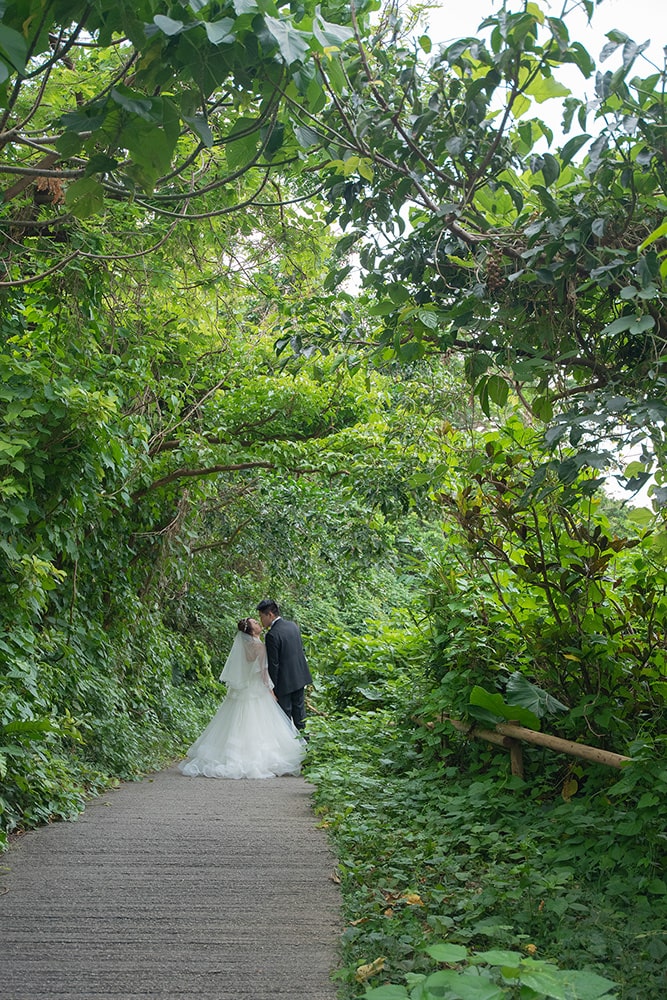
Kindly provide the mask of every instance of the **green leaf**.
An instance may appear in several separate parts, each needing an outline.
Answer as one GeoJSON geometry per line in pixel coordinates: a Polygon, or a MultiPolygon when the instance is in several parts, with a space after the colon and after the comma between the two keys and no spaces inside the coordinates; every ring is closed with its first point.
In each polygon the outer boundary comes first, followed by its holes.
{"type": "Polygon", "coordinates": [[[99,129],[104,122],[107,114],[107,110],[103,110],[98,107],[89,113],[78,111],[67,113],[59,117],[59,124],[70,132],[77,133],[83,133],[99,129]]]}
{"type": "Polygon", "coordinates": [[[487,388],[489,399],[496,405],[502,408],[507,402],[509,389],[507,382],[500,375],[492,375],[488,377],[487,388]]]}
{"type": "Polygon", "coordinates": [[[523,960],[525,956],[518,952],[507,950],[493,949],[488,951],[478,952],[471,956],[471,961],[475,963],[481,962],[493,966],[511,968],[519,968],[520,964],[523,960]]]}
{"type": "Polygon", "coordinates": [[[553,972],[548,971],[539,971],[522,973],[520,977],[521,984],[530,988],[540,995],[555,1000],[571,1000],[571,996],[568,993],[564,984],[557,976],[558,969],[553,972]]]}
{"type": "Polygon", "coordinates": [[[503,989],[491,981],[486,975],[471,975],[450,970],[441,970],[428,977],[425,983],[428,996],[448,996],[442,990],[446,990],[458,1000],[502,1000],[506,995],[503,989]]]}
{"type": "Polygon", "coordinates": [[[568,707],[546,692],[529,681],[520,672],[515,671],[510,677],[507,683],[506,690],[509,704],[521,706],[531,711],[539,718],[561,712],[569,712],[568,707]]]}
{"type": "Polygon", "coordinates": [[[177,111],[171,100],[166,98],[152,98],[151,121],[147,121],[142,117],[132,117],[125,125],[118,141],[128,149],[134,162],[126,171],[146,190],[151,190],[160,175],[167,172],[171,165],[171,160],[179,134],[180,125],[177,111]]]}
{"type": "MultiPolygon", "coordinates": [[[[235,140],[231,134],[225,146],[225,151],[228,164],[231,170],[236,170],[240,169],[251,163],[257,155],[259,140],[259,135],[256,130],[235,140]]],[[[244,121],[246,125],[253,120],[242,120],[238,123],[240,127],[244,121]]]]}
{"type": "Polygon", "coordinates": [[[0,731],[4,734],[40,735],[49,732],[57,731],[57,728],[49,718],[42,718],[40,719],[16,720],[0,727],[0,731]]]}
{"type": "Polygon", "coordinates": [[[154,121],[155,119],[153,112],[153,100],[142,94],[136,92],[121,84],[119,84],[111,89],[110,96],[112,100],[127,111],[148,121],[154,121]]]}
{"type": "Polygon", "coordinates": [[[207,35],[210,42],[215,45],[235,43],[236,37],[231,30],[234,24],[234,20],[230,18],[224,18],[215,22],[204,22],[207,35]]]}
{"type": "Polygon", "coordinates": [[[488,391],[488,377],[485,377],[475,386],[474,393],[478,396],[483,413],[490,418],[490,403],[488,391]]]}
{"type": "Polygon", "coordinates": [[[532,106],[531,100],[523,94],[519,94],[515,98],[512,104],[512,112],[515,118],[519,118],[528,112],[532,106]]]}
{"type": "Polygon", "coordinates": [[[23,36],[16,30],[6,25],[0,24],[0,49],[11,65],[22,75],[25,71],[25,64],[28,52],[27,43],[23,36]]]}
{"type": "Polygon", "coordinates": [[[426,948],[426,953],[438,962],[453,964],[466,961],[468,954],[467,948],[461,945],[444,942],[433,944],[426,948]]]}
{"type": "Polygon", "coordinates": [[[269,33],[277,43],[284,62],[289,66],[296,62],[303,62],[310,48],[306,42],[304,35],[287,22],[265,15],[264,20],[269,33]]]}
{"type": "Polygon", "coordinates": [[[634,315],[620,317],[610,323],[602,330],[602,334],[613,336],[630,328],[635,319],[634,315]]]}
{"type": "Polygon", "coordinates": [[[620,317],[609,324],[603,329],[602,333],[611,336],[624,331],[628,331],[632,334],[639,334],[647,332],[653,329],[655,325],[655,321],[653,317],[647,314],[632,314],[620,317]]]}
{"type": "Polygon", "coordinates": [[[513,706],[506,703],[500,694],[491,694],[479,686],[474,686],[470,694],[469,701],[470,706],[480,708],[488,715],[483,721],[490,721],[488,716],[509,721],[514,721],[523,726],[536,730],[540,730],[540,720],[533,712],[519,706],[513,706]]]}
{"type": "Polygon", "coordinates": [[[384,316],[392,314],[396,310],[396,306],[392,299],[385,299],[373,306],[368,311],[371,316],[384,316]]]}
{"type": "Polygon", "coordinates": [[[569,988],[571,997],[581,1000],[602,1000],[610,995],[611,991],[616,990],[618,984],[595,973],[587,970],[561,970],[561,976],[569,988]]]}
{"type": "Polygon", "coordinates": [[[210,128],[206,120],[203,115],[198,115],[190,116],[182,115],[183,119],[193,130],[200,138],[207,148],[212,148],[214,141],[213,136],[210,128]]]}
{"type": "Polygon", "coordinates": [[[89,217],[100,211],[104,204],[104,190],[100,182],[92,177],[86,177],[70,184],[66,192],[65,201],[70,210],[75,217],[81,219],[89,217]]]}
{"type": "Polygon", "coordinates": [[[583,76],[587,78],[590,77],[596,68],[595,62],[584,46],[579,42],[573,42],[569,48],[567,55],[567,61],[573,62],[580,70],[583,76]]]}
{"type": "Polygon", "coordinates": [[[547,186],[557,180],[560,174],[560,166],[558,161],[551,153],[543,153],[543,159],[542,172],[545,183],[547,186]]]}
{"type": "Polygon", "coordinates": [[[321,14],[321,9],[319,5],[316,8],[316,15],[313,24],[313,33],[318,42],[326,49],[338,48],[355,36],[351,28],[326,21],[321,14]]]}
{"type": "Polygon", "coordinates": [[[373,988],[363,994],[363,1000],[367,998],[372,998],[372,1000],[406,1000],[409,996],[408,992],[405,987],[398,985],[389,984],[382,986],[373,988]]]}
{"type": "Polygon", "coordinates": [[[301,125],[297,125],[293,129],[300,146],[304,149],[308,149],[322,144],[322,138],[317,131],[309,126],[301,125]]]}
{"type": "Polygon", "coordinates": [[[537,396],[532,402],[531,407],[534,414],[538,419],[544,422],[549,422],[553,418],[554,412],[553,404],[549,398],[544,396],[537,396]]]}
{"type": "Polygon", "coordinates": [[[184,26],[184,22],[173,19],[164,15],[159,14],[154,16],[153,23],[165,34],[169,36],[173,36],[183,31],[184,26]]]}
{"type": "Polygon", "coordinates": [[[405,285],[399,282],[394,282],[387,285],[385,289],[394,303],[397,305],[403,305],[410,297],[410,292],[405,286],[405,285]]]}
{"type": "Polygon", "coordinates": [[[639,249],[643,250],[653,243],[667,234],[667,219],[656,229],[640,244],[639,249]]]}
{"type": "Polygon", "coordinates": [[[628,519],[641,527],[646,528],[652,524],[655,518],[655,514],[650,508],[642,507],[637,507],[627,512],[628,519]]]}
{"type": "Polygon", "coordinates": [[[602,1000],[607,997],[611,1000],[610,991],[614,990],[617,984],[592,972],[573,970],[555,970],[550,970],[522,972],[520,978],[521,983],[553,1000],[602,1000]]]}
{"type": "Polygon", "coordinates": [[[551,76],[538,76],[524,89],[524,93],[533,97],[538,103],[542,103],[552,98],[569,96],[571,91],[551,76]]]}
{"type": "Polygon", "coordinates": [[[89,176],[95,173],[109,173],[116,169],[118,165],[118,160],[103,153],[99,153],[92,156],[87,163],[85,171],[86,175],[89,176]]]}
{"type": "Polygon", "coordinates": [[[425,308],[417,309],[417,316],[421,323],[430,330],[434,330],[438,328],[439,322],[438,315],[433,310],[425,308]]]}

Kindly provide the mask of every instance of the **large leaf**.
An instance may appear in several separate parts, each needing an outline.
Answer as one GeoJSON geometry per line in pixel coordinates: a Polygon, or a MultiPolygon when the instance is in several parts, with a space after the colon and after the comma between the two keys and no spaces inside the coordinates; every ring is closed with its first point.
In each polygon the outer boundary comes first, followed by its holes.
{"type": "Polygon", "coordinates": [[[264,20],[269,33],[277,43],[284,62],[289,66],[296,62],[300,62],[304,60],[309,50],[308,44],[304,35],[287,22],[266,15],[264,20]]]}
{"type": "Polygon", "coordinates": [[[531,711],[539,718],[558,713],[569,711],[568,707],[549,694],[526,679],[520,672],[516,671],[512,674],[507,683],[506,690],[509,705],[522,707],[531,711]]]}
{"type": "Polygon", "coordinates": [[[257,155],[260,137],[259,132],[260,125],[255,119],[241,118],[228,138],[225,148],[227,161],[231,170],[238,170],[251,163],[257,155]]]}
{"type": "Polygon", "coordinates": [[[13,734],[15,735],[40,736],[47,732],[55,732],[57,728],[49,718],[41,718],[39,719],[15,720],[1,727],[0,729],[4,735],[13,734]]]}
{"type": "Polygon", "coordinates": [[[557,969],[522,973],[520,979],[522,984],[553,1000],[603,1000],[607,998],[611,1000],[614,995],[611,991],[617,987],[615,983],[592,972],[571,970],[558,970],[557,969]]]}
{"type": "Polygon", "coordinates": [[[74,216],[81,219],[89,217],[100,211],[104,203],[104,190],[100,182],[93,177],[85,177],[69,185],[65,198],[65,202],[74,216]]]}
{"type": "Polygon", "coordinates": [[[322,138],[316,130],[306,125],[297,125],[293,129],[300,146],[304,149],[308,149],[322,144],[322,138]]]}
{"type": "Polygon", "coordinates": [[[473,709],[470,714],[482,721],[491,722],[504,720],[513,721],[532,729],[540,730],[540,720],[533,712],[521,707],[507,704],[499,694],[491,694],[479,686],[474,686],[470,694],[469,704],[473,709]]]}
{"type": "Polygon", "coordinates": [[[15,69],[20,73],[25,72],[25,63],[27,56],[27,45],[25,39],[19,32],[8,26],[0,24],[0,50],[15,69]]]}
{"type": "Polygon", "coordinates": [[[326,21],[321,14],[321,9],[319,5],[316,8],[316,14],[313,25],[313,32],[318,42],[325,48],[335,48],[339,47],[354,36],[354,32],[349,28],[326,21]]]}
{"type": "Polygon", "coordinates": [[[588,970],[562,970],[561,975],[569,989],[572,1000],[602,1000],[607,997],[611,998],[612,993],[617,987],[616,983],[588,970]]]}
{"type": "Polygon", "coordinates": [[[212,133],[207,121],[203,115],[183,115],[183,119],[193,130],[200,138],[207,148],[211,148],[214,142],[212,133]]]}
{"type": "Polygon", "coordinates": [[[169,36],[173,36],[182,32],[184,28],[184,22],[167,17],[168,16],[157,14],[153,19],[156,26],[165,34],[169,36]]]}
{"type": "Polygon", "coordinates": [[[119,84],[111,89],[110,96],[112,100],[127,111],[148,121],[155,121],[156,119],[153,107],[153,101],[141,93],[136,92],[125,86],[119,84]]]}
{"type": "Polygon", "coordinates": [[[461,945],[444,942],[431,945],[425,951],[434,959],[439,962],[451,964],[462,962],[466,960],[468,955],[467,947],[461,945]]]}
{"type": "Polygon", "coordinates": [[[494,949],[475,953],[470,960],[475,963],[483,963],[493,966],[518,969],[525,956],[520,952],[498,949],[494,949]]]}
{"type": "Polygon", "coordinates": [[[224,18],[215,22],[205,22],[205,27],[209,41],[214,45],[229,44],[235,42],[235,36],[231,30],[234,24],[234,20],[230,18],[224,18]]]}
{"type": "Polygon", "coordinates": [[[501,987],[491,981],[486,975],[482,975],[456,972],[455,970],[441,970],[428,977],[425,984],[427,995],[442,996],[450,996],[459,1000],[502,1000],[506,995],[501,987]],[[448,993],[441,993],[444,988],[448,993]],[[437,989],[437,993],[430,993],[437,989]]]}
{"type": "Polygon", "coordinates": [[[153,98],[150,112],[151,120],[147,120],[143,117],[133,117],[125,124],[118,144],[125,145],[131,154],[135,168],[128,171],[145,190],[150,190],[160,175],[168,172],[179,133],[179,122],[177,110],[168,98],[153,98]]]}
{"type": "Polygon", "coordinates": [[[591,137],[587,132],[570,139],[562,148],[560,154],[561,166],[563,167],[569,163],[580,149],[586,144],[591,137]]]}

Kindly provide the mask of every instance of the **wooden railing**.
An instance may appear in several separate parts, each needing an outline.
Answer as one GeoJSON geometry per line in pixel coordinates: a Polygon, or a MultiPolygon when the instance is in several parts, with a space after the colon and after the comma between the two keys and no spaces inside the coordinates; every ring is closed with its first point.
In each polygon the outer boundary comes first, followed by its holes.
{"type": "MultiPolygon", "coordinates": [[[[499,723],[492,729],[481,728],[444,715],[438,721],[446,722],[462,733],[509,749],[512,774],[523,778],[523,765],[522,742],[545,747],[552,750],[582,759],[621,769],[624,764],[630,762],[631,758],[616,753],[525,728],[513,722],[499,723]]],[[[427,722],[426,727],[432,729],[435,723],[427,722]]],[[[423,724],[422,720],[414,720],[423,724]]]]}

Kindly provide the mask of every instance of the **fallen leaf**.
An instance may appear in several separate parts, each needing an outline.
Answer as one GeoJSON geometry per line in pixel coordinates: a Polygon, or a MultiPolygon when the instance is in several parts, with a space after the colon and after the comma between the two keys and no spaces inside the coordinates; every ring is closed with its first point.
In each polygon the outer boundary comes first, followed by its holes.
{"type": "Polygon", "coordinates": [[[564,782],[561,794],[564,801],[568,803],[578,790],[578,782],[573,778],[569,778],[564,782]]]}
{"type": "Polygon", "coordinates": [[[374,975],[382,971],[386,961],[386,956],[380,956],[372,962],[358,967],[356,971],[355,979],[359,982],[364,982],[374,975]]]}

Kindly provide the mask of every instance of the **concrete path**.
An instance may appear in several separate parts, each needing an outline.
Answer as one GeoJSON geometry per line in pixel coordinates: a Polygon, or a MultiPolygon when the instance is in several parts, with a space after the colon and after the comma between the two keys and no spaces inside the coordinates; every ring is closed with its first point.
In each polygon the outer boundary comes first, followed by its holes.
{"type": "Polygon", "coordinates": [[[336,990],[328,975],[336,963],[340,921],[338,888],[331,879],[335,863],[311,810],[311,787],[301,778],[238,781],[184,777],[174,768],[106,793],[92,802],[77,822],[55,824],[18,838],[0,863],[0,969],[1,1000],[142,1000],[149,997],[161,1000],[335,1000],[336,990]]]}

